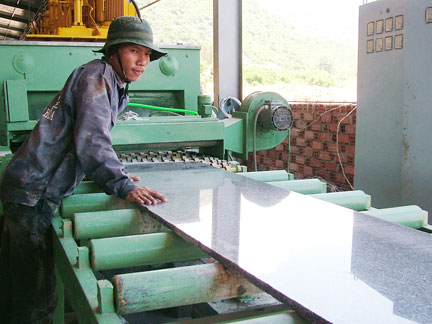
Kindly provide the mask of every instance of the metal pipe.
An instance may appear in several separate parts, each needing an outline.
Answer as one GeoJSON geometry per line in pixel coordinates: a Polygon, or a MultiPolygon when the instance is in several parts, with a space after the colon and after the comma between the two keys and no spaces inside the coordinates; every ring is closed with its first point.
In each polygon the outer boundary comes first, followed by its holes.
{"type": "Polygon", "coordinates": [[[203,251],[182,239],[170,231],[169,233],[157,233],[118,237],[112,238],[94,239],[89,241],[90,256],[90,260],[93,270],[103,270],[123,268],[172,262],[200,259],[209,256],[203,251]]]}
{"type": "Polygon", "coordinates": [[[414,205],[409,205],[411,206],[406,206],[390,208],[380,209],[374,209],[362,212],[365,214],[372,216],[377,217],[384,220],[402,225],[413,228],[418,229],[427,223],[428,212],[423,210],[419,207],[414,205]]]}
{"type": "Polygon", "coordinates": [[[309,196],[329,202],[333,203],[337,205],[352,209],[358,211],[363,211],[369,209],[371,206],[371,196],[366,194],[363,191],[357,190],[354,191],[338,192],[331,193],[313,194],[309,196]]]}
{"type": "Polygon", "coordinates": [[[165,232],[169,230],[159,222],[155,220],[150,216],[137,209],[123,209],[119,210],[100,211],[92,212],[76,213],[73,215],[74,231],[74,238],[78,240],[102,238],[149,233],[161,232],[161,230],[165,232]]]}
{"type": "Polygon", "coordinates": [[[81,26],[82,24],[82,0],[74,0],[74,20],[73,25],[76,26],[81,26]]]}
{"type": "Polygon", "coordinates": [[[327,187],[326,183],[321,181],[318,179],[298,179],[300,180],[279,181],[273,182],[269,182],[269,184],[288,190],[300,193],[309,195],[310,194],[315,194],[326,193],[327,187]]]}
{"type": "Polygon", "coordinates": [[[243,277],[237,273],[226,269],[218,263],[213,263],[175,268],[118,275],[114,276],[112,281],[114,288],[114,293],[117,313],[122,314],[133,313],[193,304],[207,302],[216,301],[260,292],[260,290],[249,282],[243,277]]]}
{"type": "Polygon", "coordinates": [[[99,23],[103,22],[105,20],[104,17],[104,0],[96,0],[96,4],[95,17],[96,22],[99,23]]]}
{"type": "Polygon", "coordinates": [[[72,218],[74,213],[94,211],[125,209],[135,208],[134,205],[114,196],[108,195],[104,193],[93,193],[91,194],[83,194],[73,195],[63,199],[62,204],[60,209],[60,213],[63,218],[72,218]]]}
{"type": "Polygon", "coordinates": [[[85,182],[81,182],[75,189],[74,194],[83,194],[96,193],[100,193],[103,191],[102,190],[95,182],[91,181],[83,181],[85,182]]]}
{"type": "Polygon", "coordinates": [[[290,175],[287,171],[283,170],[272,170],[268,171],[255,171],[251,172],[241,173],[241,175],[258,181],[270,182],[277,181],[281,181],[288,180],[290,179],[290,175]]]}

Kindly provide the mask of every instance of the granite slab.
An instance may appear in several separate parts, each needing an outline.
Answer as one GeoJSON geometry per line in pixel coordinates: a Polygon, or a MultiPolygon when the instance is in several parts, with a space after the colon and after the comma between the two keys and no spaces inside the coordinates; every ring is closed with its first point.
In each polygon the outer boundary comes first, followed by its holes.
{"type": "Polygon", "coordinates": [[[432,323],[432,238],[428,234],[384,221],[338,206],[225,171],[197,164],[168,163],[128,168],[130,173],[141,177],[141,184],[154,188],[165,194],[169,202],[146,207],[151,215],[165,224],[185,239],[200,247],[228,267],[239,271],[255,284],[282,302],[292,307],[309,321],[317,323],[432,323]]]}

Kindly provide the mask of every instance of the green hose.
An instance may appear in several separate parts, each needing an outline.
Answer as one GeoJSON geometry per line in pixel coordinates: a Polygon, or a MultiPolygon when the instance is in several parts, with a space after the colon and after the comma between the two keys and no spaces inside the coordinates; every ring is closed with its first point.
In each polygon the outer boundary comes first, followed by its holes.
{"type": "Polygon", "coordinates": [[[173,108],[160,107],[156,106],[140,104],[136,103],[129,103],[127,106],[143,108],[155,110],[166,111],[182,113],[190,114],[194,115],[198,115],[198,113],[194,111],[190,110],[173,108]]]}

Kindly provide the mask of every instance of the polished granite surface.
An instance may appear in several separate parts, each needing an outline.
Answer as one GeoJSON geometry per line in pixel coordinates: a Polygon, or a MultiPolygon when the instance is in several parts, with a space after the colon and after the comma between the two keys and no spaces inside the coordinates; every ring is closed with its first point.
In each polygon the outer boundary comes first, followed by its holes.
{"type": "Polygon", "coordinates": [[[238,270],[262,289],[296,309],[301,315],[314,322],[349,323],[432,323],[432,238],[427,234],[367,216],[348,209],[292,192],[225,171],[196,164],[153,164],[141,169],[129,169],[130,174],[141,176],[141,184],[154,188],[166,195],[168,202],[148,207],[149,211],[186,239],[201,247],[227,266],[238,270]]]}

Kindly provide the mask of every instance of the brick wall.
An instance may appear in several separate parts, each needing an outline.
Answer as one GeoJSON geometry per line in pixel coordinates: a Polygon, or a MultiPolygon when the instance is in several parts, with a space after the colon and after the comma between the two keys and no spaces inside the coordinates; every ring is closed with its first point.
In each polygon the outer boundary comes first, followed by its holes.
{"type": "MultiPolygon", "coordinates": [[[[291,107],[294,115],[294,125],[292,129],[290,138],[291,152],[289,152],[288,138],[275,148],[270,150],[257,152],[257,170],[267,170],[288,169],[289,163],[289,171],[295,174],[296,179],[319,177],[332,184],[347,190],[351,189],[348,181],[353,185],[354,177],[355,131],[356,113],[354,104],[292,103],[291,107]],[[345,176],[343,175],[341,163],[345,172],[345,176]],[[337,152],[339,150],[340,162],[337,152]]],[[[253,171],[253,154],[249,155],[248,170],[253,171]]]]}

